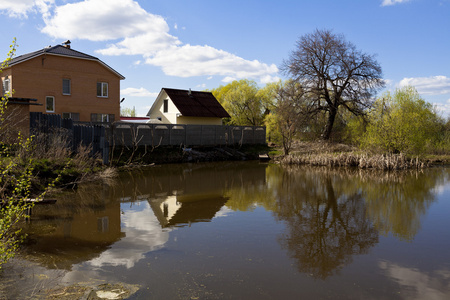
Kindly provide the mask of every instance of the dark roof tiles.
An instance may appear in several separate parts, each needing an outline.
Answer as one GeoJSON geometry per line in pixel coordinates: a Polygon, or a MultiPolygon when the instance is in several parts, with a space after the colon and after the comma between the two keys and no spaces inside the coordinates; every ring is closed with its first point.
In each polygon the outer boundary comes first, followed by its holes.
{"type": "Polygon", "coordinates": [[[211,92],[205,92],[182,90],[177,89],[163,88],[163,89],[183,116],[200,117],[210,117],[225,118],[230,116],[222,106],[213,95],[211,92]]]}
{"type": "Polygon", "coordinates": [[[22,55],[15,57],[8,62],[8,66],[12,66],[25,61],[44,54],[48,54],[66,56],[81,59],[85,59],[97,61],[99,62],[123,79],[125,78],[112,68],[102,61],[96,57],[83,53],[61,45],[55,45],[57,46],[50,47],[50,46],[43,49],[22,55]]]}

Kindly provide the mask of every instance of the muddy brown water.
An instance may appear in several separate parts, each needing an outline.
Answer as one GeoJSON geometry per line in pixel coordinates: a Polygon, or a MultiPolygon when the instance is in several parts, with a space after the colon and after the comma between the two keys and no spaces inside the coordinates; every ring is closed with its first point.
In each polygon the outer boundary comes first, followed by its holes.
{"type": "Polygon", "coordinates": [[[0,299],[57,299],[53,291],[69,286],[92,287],[107,283],[134,286],[137,290],[128,299],[450,299],[450,168],[433,168],[421,171],[384,172],[304,167],[290,167],[254,162],[224,162],[220,163],[164,165],[141,171],[136,170],[121,174],[117,180],[108,184],[84,185],[76,191],[60,196],[56,204],[35,206],[30,221],[23,226],[28,237],[20,255],[5,266],[0,276],[0,299]]]}

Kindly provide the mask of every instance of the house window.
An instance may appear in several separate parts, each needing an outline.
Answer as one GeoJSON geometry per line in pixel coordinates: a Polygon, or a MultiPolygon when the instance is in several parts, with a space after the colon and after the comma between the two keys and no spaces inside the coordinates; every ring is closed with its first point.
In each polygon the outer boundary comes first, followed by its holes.
{"type": "Polygon", "coordinates": [[[70,95],[71,93],[71,80],[69,79],[63,79],[62,82],[63,95],[70,95]]]}
{"type": "Polygon", "coordinates": [[[10,92],[10,80],[7,76],[3,81],[3,92],[2,97],[5,94],[10,92]]]}
{"type": "Polygon", "coordinates": [[[103,97],[107,98],[108,96],[108,83],[104,82],[97,82],[97,97],[103,97]]]}
{"type": "Polygon", "coordinates": [[[79,113],[62,113],[62,118],[65,119],[72,119],[74,121],[78,121],[80,120],[79,113]]]}
{"type": "Polygon", "coordinates": [[[166,113],[168,112],[168,99],[165,99],[163,105],[163,112],[166,113]]]}
{"type": "Polygon", "coordinates": [[[52,96],[47,96],[46,99],[45,104],[46,108],[46,112],[54,112],[55,110],[55,98],[52,96]]]}
{"type": "Polygon", "coordinates": [[[115,118],[115,115],[113,114],[104,114],[92,113],[91,116],[91,122],[114,122],[115,118]]]}

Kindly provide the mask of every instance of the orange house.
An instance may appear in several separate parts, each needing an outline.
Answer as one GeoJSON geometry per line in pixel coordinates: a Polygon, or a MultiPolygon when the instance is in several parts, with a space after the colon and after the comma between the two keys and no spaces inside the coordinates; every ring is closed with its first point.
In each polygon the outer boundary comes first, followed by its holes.
{"type": "Polygon", "coordinates": [[[120,119],[120,83],[125,77],[97,58],[72,49],[69,40],[63,44],[47,48],[13,58],[1,74],[4,94],[13,92],[13,97],[37,99],[38,105],[30,106],[30,112],[40,112],[50,114],[58,114],[65,118],[71,118],[75,121],[96,122],[113,122],[120,119]]]}

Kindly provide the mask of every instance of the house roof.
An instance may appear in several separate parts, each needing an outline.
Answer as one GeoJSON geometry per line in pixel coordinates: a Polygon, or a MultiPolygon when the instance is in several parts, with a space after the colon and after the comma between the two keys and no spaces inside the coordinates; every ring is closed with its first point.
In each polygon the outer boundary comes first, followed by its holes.
{"type": "Polygon", "coordinates": [[[40,50],[29,53],[15,57],[8,62],[8,67],[10,67],[23,62],[45,54],[50,55],[63,56],[75,58],[88,60],[97,61],[111,71],[117,75],[121,79],[125,79],[125,77],[116,71],[108,65],[96,57],[74,50],[69,47],[66,47],[61,45],[57,45],[52,47],[51,46],[44,48],[40,50]]]}
{"type": "Polygon", "coordinates": [[[225,118],[230,116],[227,112],[217,100],[211,92],[206,92],[164,88],[163,89],[183,116],[200,117],[210,117],[225,118]]]}

